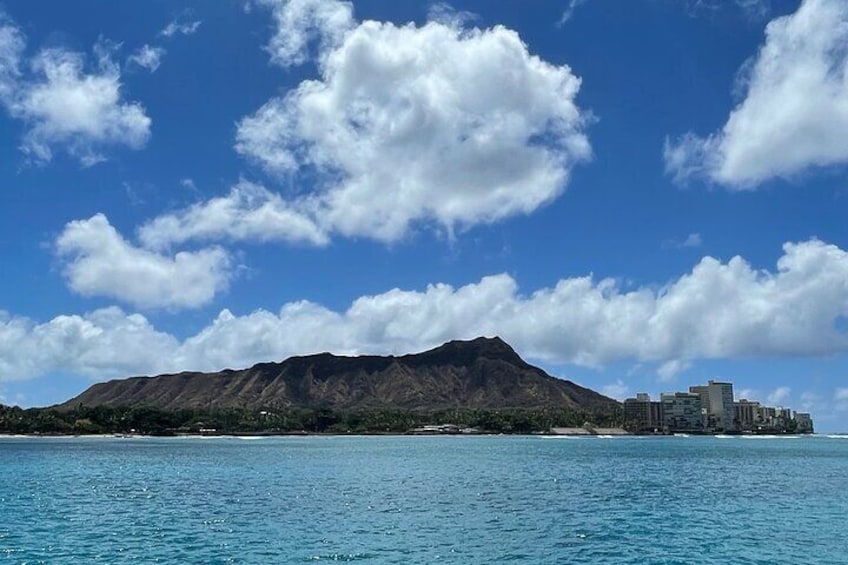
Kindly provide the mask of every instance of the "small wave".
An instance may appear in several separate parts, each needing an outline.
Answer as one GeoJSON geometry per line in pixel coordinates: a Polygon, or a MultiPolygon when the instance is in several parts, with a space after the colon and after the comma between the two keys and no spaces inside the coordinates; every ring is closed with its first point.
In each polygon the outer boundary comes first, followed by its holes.
{"type": "Polygon", "coordinates": [[[309,557],[306,561],[326,561],[347,562],[352,561],[372,559],[376,555],[368,553],[356,553],[344,554],[337,553],[333,554],[315,555],[309,557]]]}
{"type": "Polygon", "coordinates": [[[718,439],[732,439],[735,437],[734,436],[723,434],[718,434],[714,436],[714,437],[718,439]]]}
{"type": "Polygon", "coordinates": [[[773,434],[760,434],[758,435],[744,435],[740,437],[747,439],[771,440],[780,439],[798,439],[803,437],[803,436],[791,434],[783,434],[779,435],[773,434]]]}
{"type": "Polygon", "coordinates": [[[848,434],[829,434],[824,437],[831,439],[848,439],[848,434]]]}

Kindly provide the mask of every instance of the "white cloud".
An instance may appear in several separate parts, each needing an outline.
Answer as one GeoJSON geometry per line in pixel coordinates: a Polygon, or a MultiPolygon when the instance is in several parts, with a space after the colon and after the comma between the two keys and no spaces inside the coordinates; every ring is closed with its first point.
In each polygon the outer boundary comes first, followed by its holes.
{"type": "Polygon", "coordinates": [[[139,231],[139,238],[146,246],[157,249],[166,248],[175,243],[181,243],[191,240],[211,240],[215,239],[302,242],[318,245],[328,244],[328,237],[310,218],[293,209],[279,196],[256,184],[240,181],[227,196],[215,198],[193,206],[178,213],[163,215],[142,226],[139,231]]]}
{"type": "Polygon", "coordinates": [[[700,247],[703,243],[703,237],[698,233],[690,233],[687,237],[681,240],[677,240],[673,239],[665,241],[663,244],[663,248],[675,248],[677,249],[694,248],[700,247]]]}
{"type": "Polygon", "coordinates": [[[581,84],[567,66],[556,66],[530,54],[517,33],[500,26],[485,30],[464,30],[433,21],[422,27],[366,21],[347,32],[320,57],[320,80],[306,80],[282,98],[274,98],[238,124],[236,150],[276,175],[317,174],[314,192],[298,196],[291,204],[327,232],[391,242],[403,238],[414,226],[435,224],[448,232],[533,211],[556,198],[567,184],[573,165],[591,158],[590,146],[583,132],[588,118],[573,102],[581,84]]]}
{"type": "Polygon", "coordinates": [[[193,308],[209,303],[217,293],[227,288],[229,279],[228,269],[230,262],[228,254],[222,249],[214,247],[192,252],[180,252],[173,256],[165,256],[133,246],[121,237],[104,215],[98,214],[88,219],[68,223],[56,242],[57,255],[65,262],[64,273],[72,290],[84,295],[108,296],[144,308],[193,308]]]}
{"type": "Polygon", "coordinates": [[[667,383],[673,382],[677,375],[685,371],[691,367],[691,362],[685,360],[673,359],[663,363],[658,369],[657,372],[660,382],[667,383]]]}
{"type": "Polygon", "coordinates": [[[193,35],[199,28],[202,22],[198,21],[182,22],[176,19],[172,21],[164,28],[160,31],[160,35],[169,38],[178,34],[183,35],[193,35]]]}
{"type": "Polygon", "coordinates": [[[674,142],[667,140],[664,152],[667,170],[680,182],[695,177],[703,177],[732,189],[751,189],[770,178],[794,176],[812,167],[845,164],[848,160],[848,35],[848,4],[842,0],[805,0],[796,13],[775,19],[766,26],[766,40],[756,58],[742,67],[745,98],[732,112],[721,131],[702,137],[689,133],[674,142]]]}
{"type": "Polygon", "coordinates": [[[32,62],[33,68],[44,79],[30,85],[11,109],[13,114],[27,122],[30,126],[22,145],[23,151],[38,161],[49,161],[52,157],[52,145],[64,146],[86,166],[104,159],[98,147],[111,144],[123,144],[135,149],[143,147],[149,138],[151,121],[138,103],[122,103],[120,93],[120,75],[116,66],[108,66],[93,74],[84,74],[82,55],[58,49],[48,49],[39,53],[32,62]]]}
{"type": "Polygon", "coordinates": [[[197,198],[201,198],[202,194],[193,179],[188,177],[180,179],[179,184],[182,188],[194,194],[197,198]]]}
{"type": "Polygon", "coordinates": [[[744,399],[753,401],[760,397],[757,391],[753,389],[749,388],[744,388],[736,391],[735,396],[736,400],[744,399]]]}
{"type": "Polygon", "coordinates": [[[767,401],[770,405],[781,406],[790,398],[791,390],[790,388],[785,386],[781,386],[770,392],[766,397],[767,401]]]}
{"type": "Polygon", "coordinates": [[[458,10],[449,4],[444,2],[435,2],[429,7],[427,17],[429,21],[443,24],[448,26],[461,28],[471,24],[475,21],[479,20],[479,16],[473,12],[458,10]]]}
{"type": "Polygon", "coordinates": [[[806,390],[799,395],[800,402],[797,407],[793,406],[797,411],[810,413],[814,420],[816,431],[821,432],[826,430],[843,432],[845,423],[844,414],[848,409],[848,389],[842,389],[836,388],[831,396],[821,391],[806,390]],[[846,390],[843,399],[839,398],[839,390],[846,390]]]}
{"type": "Polygon", "coordinates": [[[767,17],[771,10],[771,0],[736,0],[735,4],[746,14],[750,17],[758,19],[767,17]]]}
{"type": "Polygon", "coordinates": [[[20,68],[22,55],[25,47],[25,39],[21,31],[5,17],[2,11],[0,11],[0,103],[9,104],[15,91],[21,74],[20,68]]]}
{"type": "Polygon", "coordinates": [[[800,402],[799,411],[806,412],[827,412],[828,401],[820,394],[812,391],[805,391],[800,394],[800,402]]]}
{"type": "MultiPolygon", "coordinates": [[[[338,312],[307,301],[286,303],[277,313],[261,310],[238,316],[225,309],[208,327],[182,341],[151,328],[141,316],[124,323],[117,314],[105,324],[91,326],[89,317],[61,317],[40,326],[10,317],[0,326],[0,358],[0,378],[17,373],[33,376],[57,366],[82,371],[95,366],[106,374],[111,356],[118,364],[109,374],[239,367],[292,355],[329,351],[346,354],[369,353],[402,353],[424,349],[452,339],[467,339],[482,335],[501,335],[531,361],[596,367],[619,360],[666,362],[682,359],[801,356],[848,353],[848,335],[835,326],[835,319],[848,314],[848,252],[817,241],[787,244],[775,273],[756,271],[738,256],[725,264],[706,257],[689,272],[659,291],[645,288],[623,293],[612,280],[594,281],[589,277],[563,279],[553,287],[522,295],[514,278],[502,273],[459,288],[437,283],[419,291],[394,290],[355,299],[347,309],[338,312]],[[137,329],[135,347],[147,355],[125,359],[109,338],[114,327],[124,331],[125,324],[137,329]],[[73,347],[54,344],[68,339],[73,347]]],[[[75,239],[107,239],[118,252],[97,254],[121,266],[125,255],[135,256],[105,222],[96,218],[79,227],[94,232],[94,236],[75,239]]],[[[173,268],[173,263],[143,255],[132,264],[161,266],[162,276],[152,276],[146,267],[136,277],[155,287],[172,276],[184,281],[183,268],[173,268]]],[[[167,283],[165,290],[155,289],[153,297],[192,290],[193,284],[167,283]]],[[[124,278],[107,274],[106,279],[124,285],[124,278]]],[[[779,388],[770,400],[784,398],[779,388]]],[[[136,291],[125,290],[121,293],[133,296],[136,291]]]]}
{"type": "Polygon", "coordinates": [[[837,388],[834,393],[834,400],[838,402],[848,402],[848,388],[837,388]]]}
{"type": "Polygon", "coordinates": [[[588,0],[570,0],[568,7],[564,11],[562,15],[556,25],[557,28],[562,26],[572,19],[576,10],[580,5],[584,4],[588,0]]]}
{"type": "Polygon", "coordinates": [[[735,0],[733,3],[726,0],[686,0],[685,7],[688,14],[692,17],[700,16],[704,12],[711,13],[715,13],[723,9],[732,8],[739,9],[749,20],[754,21],[765,20],[771,11],[771,0],[735,0]]]}
{"type": "Polygon", "coordinates": [[[163,47],[153,46],[145,44],[135,52],[128,58],[128,63],[132,63],[146,69],[152,73],[156,71],[160,65],[162,57],[165,55],[166,51],[163,47]]]}
{"type": "Polygon", "coordinates": [[[602,387],[600,393],[608,397],[623,401],[623,400],[629,396],[630,390],[629,388],[620,378],[613,383],[611,383],[602,387]]]}
{"type": "Polygon", "coordinates": [[[20,149],[35,162],[51,161],[55,147],[61,147],[86,166],[105,160],[102,149],[110,145],[124,145],[134,149],[142,148],[149,138],[151,121],[140,104],[123,102],[121,95],[120,69],[110,58],[117,46],[101,40],[94,49],[97,65],[90,73],[86,71],[85,59],[82,54],[58,48],[43,49],[27,63],[22,58],[25,45],[23,36],[19,29],[0,16],[0,100],[12,116],[23,121],[27,127],[20,149]],[[25,76],[21,68],[29,66],[29,72],[25,76]]]}
{"type": "Polygon", "coordinates": [[[700,247],[703,242],[701,235],[698,233],[690,233],[684,241],[680,245],[685,248],[689,248],[700,247]]]}
{"type": "Polygon", "coordinates": [[[144,317],[138,314],[128,315],[118,308],[112,307],[81,316],[59,316],[43,324],[36,324],[25,318],[16,318],[0,310],[0,381],[22,380],[51,372],[75,373],[101,379],[160,372],[173,362],[159,356],[174,353],[180,344],[174,337],[154,329],[144,317]]]}
{"type": "Polygon", "coordinates": [[[302,64],[310,58],[309,45],[317,43],[319,52],[325,52],[341,43],[345,34],[354,27],[353,6],[350,2],[331,0],[259,0],[259,3],[271,8],[277,31],[267,46],[272,62],[284,67],[302,64]]]}

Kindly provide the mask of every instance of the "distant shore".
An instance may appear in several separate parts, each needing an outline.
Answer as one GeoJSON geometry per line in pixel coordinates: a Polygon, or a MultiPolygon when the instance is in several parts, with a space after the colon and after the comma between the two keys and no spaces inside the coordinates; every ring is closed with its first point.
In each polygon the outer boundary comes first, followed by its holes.
{"type": "Polygon", "coordinates": [[[791,434],[787,433],[757,434],[648,434],[618,433],[587,433],[574,430],[574,433],[562,433],[544,432],[522,433],[482,432],[474,434],[434,434],[382,432],[341,433],[319,432],[241,433],[221,433],[213,434],[179,433],[168,435],[142,434],[49,434],[18,434],[0,433],[0,439],[90,439],[94,440],[129,439],[232,439],[258,440],[265,438],[308,438],[323,437],[330,438],[353,437],[485,437],[509,436],[522,437],[589,439],[622,438],[658,438],[679,439],[694,438],[739,439],[799,438],[810,437],[840,439],[848,439],[848,433],[817,433],[791,434]]]}
{"type": "Polygon", "coordinates": [[[608,428],[582,427],[553,427],[548,435],[581,436],[627,436],[634,435],[620,427],[608,428]]]}

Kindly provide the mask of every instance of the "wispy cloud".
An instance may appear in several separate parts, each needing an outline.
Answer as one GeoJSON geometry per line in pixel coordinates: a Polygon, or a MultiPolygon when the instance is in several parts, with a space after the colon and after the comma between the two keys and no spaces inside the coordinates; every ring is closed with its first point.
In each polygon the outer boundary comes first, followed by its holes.
{"type": "Polygon", "coordinates": [[[776,405],[783,405],[790,397],[791,391],[790,387],[782,386],[775,389],[768,394],[766,398],[769,404],[776,405]]]}
{"type": "Polygon", "coordinates": [[[155,72],[160,66],[162,57],[165,55],[166,51],[164,48],[145,44],[134,53],[128,57],[128,63],[137,65],[151,72],[155,72]]]}
{"type": "Polygon", "coordinates": [[[700,233],[691,233],[682,239],[670,239],[663,242],[663,248],[669,249],[670,248],[674,249],[695,248],[701,247],[703,243],[703,239],[700,233]]]}
{"type": "Polygon", "coordinates": [[[166,38],[170,38],[176,35],[192,35],[197,32],[202,23],[200,20],[192,21],[180,21],[179,19],[175,19],[165,26],[158,34],[166,38]]]}
{"type": "Polygon", "coordinates": [[[587,2],[587,0],[570,0],[569,4],[556,24],[556,27],[561,27],[573,18],[575,12],[578,7],[587,2]]]}
{"type": "Polygon", "coordinates": [[[457,10],[449,4],[444,2],[436,2],[428,9],[428,20],[460,28],[464,27],[479,19],[479,16],[473,12],[457,10]]]}
{"type": "Polygon", "coordinates": [[[667,383],[673,382],[676,378],[676,376],[691,367],[691,362],[684,360],[674,359],[676,360],[671,360],[664,363],[657,369],[657,374],[659,378],[660,382],[667,383]]]}
{"type": "Polygon", "coordinates": [[[601,393],[606,396],[618,400],[624,400],[629,395],[630,391],[629,386],[625,384],[623,380],[619,379],[612,383],[602,386],[601,393]]]}

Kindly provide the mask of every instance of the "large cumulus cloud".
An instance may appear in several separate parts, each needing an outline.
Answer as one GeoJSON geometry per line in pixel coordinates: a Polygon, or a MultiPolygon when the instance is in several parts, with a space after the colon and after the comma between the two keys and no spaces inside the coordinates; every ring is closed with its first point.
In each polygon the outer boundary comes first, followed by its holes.
{"type": "Polygon", "coordinates": [[[843,323],[848,314],[848,252],[817,240],[786,244],[774,272],[756,270],[740,256],[725,262],[706,256],[684,275],[658,290],[647,287],[624,292],[614,281],[580,277],[562,279],[554,286],[523,294],[516,280],[507,274],[493,275],[458,288],[435,283],[422,290],[393,289],[377,295],[359,297],[341,312],[307,301],[290,302],[275,312],[264,310],[238,315],[224,309],[206,328],[182,340],[154,328],[144,317],[112,308],[85,315],[61,316],[41,325],[6,313],[0,320],[0,379],[31,377],[57,370],[69,370],[97,377],[125,374],[247,366],[255,362],[281,359],[290,355],[330,351],[338,353],[403,353],[432,347],[450,339],[500,334],[532,361],[598,367],[620,360],[650,362],[662,367],[683,367],[697,359],[827,355],[848,352],[848,336],[843,323]]]}
{"type": "MultiPolygon", "coordinates": [[[[395,242],[422,225],[452,234],[455,230],[531,212],[554,199],[565,189],[574,166],[592,156],[585,129],[589,116],[575,104],[581,82],[566,65],[550,63],[531,53],[516,32],[500,26],[489,29],[463,29],[456,23],[431,22],[421,26],[368,21],[355,23],[348,3],[311,0],[269,2],[278,30],[268,47],[274,61],[285,66],[305,62],[311,45],[316,43],[318,78],[304,81],[283,96],[273,98],[238,124],[235,149],[276,178],[298,189],[263,197],[277,212],[264,215],[264,224],[277,239],[324,243],[334,234],[395,242]]],[[[195,226],[212,213],[206,209],[227,207],[235,221],[219,236],[234,239],[256,239],[254,205],[238,188],[229,194],[166,216],[159,224],[169,227],[155,238],[159,247],[191,237],[209,238],[209,231],[195,226]]]]}

